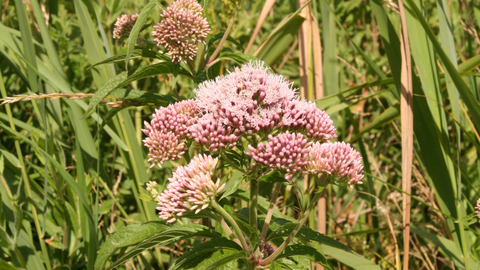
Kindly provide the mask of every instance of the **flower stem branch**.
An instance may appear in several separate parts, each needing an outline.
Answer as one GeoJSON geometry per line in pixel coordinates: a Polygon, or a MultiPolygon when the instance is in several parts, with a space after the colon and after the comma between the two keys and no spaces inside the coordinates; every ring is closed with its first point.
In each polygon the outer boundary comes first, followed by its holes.
{"type": "Polygon", "coordinates": [[[241,242],[239,240],[235,235],[228,225],[225,221],[225,220],[221,215],[217,214],[216,213],[217,218],[219,221],[223,230],[224,230],[229,238],[234,241],[239,245],[242,246],[241,242]]]}
{"type": "Polygon", "coordinates": [[[215,209],[218,213],[220,215],[230,223],[234,230],[236,234],[238,239],[240,242],[242,247],[246,252],[249,258],[252,254],[251,247],[246,243],[244,234],[243,234],[238,225],[232,216],[215,201],[212,201],[211,205],[213,209],[215,209]]]}
{"type": "Polygon", "coordinates": [[[299,221],[292,232],[290,234],[282,244],[276,249],[274,253],[264,260],[260,262],[260,265],[264,266],[272,263],[283,251],[293,239],[299,231],[307,219],[311,210],[315,207],[315,204],[321,196],[325,186],[319,186],[319,187],[315,195],[310,202],[307,209],[302,215],[299,221]]]}
{"type": "Polygon", "coordinates": [[[215,59],[221,50],[223,46],[223,45],[227,38],[233,25],[238,12],[239,7],[240,5],[236,7],[236,9],[234,14],[231,19],[227,28],[223,36],[211,57],[207,60],[206,65],[208,67],[209,67],[211,62],[215,59]]]}
{"type": "Polygon", "coordinates": [[[277,182],[275,185],[274,189],[272,192],[270,205],[265,219],[261,234],[259,240],[259,248],[262,250],[265,244],[265,240],[268,229],[269,223],[270,225],[271,218],[273,214],[273,210],[275,205],[275,202],[280,191],[282,184],[282,182],[277,182]]]}

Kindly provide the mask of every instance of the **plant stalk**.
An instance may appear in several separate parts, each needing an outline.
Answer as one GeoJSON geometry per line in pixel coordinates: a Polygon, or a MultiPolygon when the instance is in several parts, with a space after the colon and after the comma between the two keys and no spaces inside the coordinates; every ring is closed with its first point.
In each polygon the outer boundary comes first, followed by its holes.
{"type": "Polygon", "coordinates": [[[238,225],[232,216],[215,201],[212,201],[211,205],[213,209],[215,209],[218,213],[220,215],[230,223],[234,230],[237,236],[238,240],[240,240],[241,245],[243,249],[247,252],[248,257],[251,257],[252,253],[251,247],[246,243],[244,234],[242,232],[238,225]]]}
{"type": "Polygon", "coordinates": [[[282,182],[277,182],[274,187],[274,189],[272,192],[270,205],[265,219],[261,234],[259,240],[259,249],[261,249],[262,250],[265,244],[265,240],[268,229],[269,223],[270,225],[271,218],[273,214],[273,210],[275,206],[275,202],[280,191],[282,184],[282,182]]]}
{"type": "Polygon", "coordinates": [[[315,206],[315,204],[321,196],[323,191],[325,188],[325,186],[319,186],[318,190],[315,195],[310,202],[307,209],[302,215],[299,221],[292,232],[291,233],[287,238],[275,251],[275,252],[268,257],[264,260],[260,261],[260,265],[265,266],[271,264],[283,251],[293,239],[299,231],[305,222],[308,217],[310,212],[312,211],[315,206]]]}

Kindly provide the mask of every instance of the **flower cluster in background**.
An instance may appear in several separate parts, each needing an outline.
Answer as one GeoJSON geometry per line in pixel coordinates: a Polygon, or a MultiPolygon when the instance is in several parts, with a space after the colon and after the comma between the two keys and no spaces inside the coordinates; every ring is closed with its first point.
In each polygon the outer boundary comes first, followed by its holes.
{"type": "Polygon", "coordinates": [[[205,17],[202,16],[203,9],[199,3],[195,0],[177,0],[163,12],[162,16],[163,20],[158,24],[154,26],[155,30],[151,34],[156,37],[154,40],[158,46],[163,45],[171,55],[174,62],[180,62],[188,59],[193,61],[193,57],[196,55],[198,42],[205,43],[208,34],[210,30],[209,25],[205,17]]]}
{"type": "MultiPolygon", "coordinates": [[[[178,0],[173,2],[171,6],[167,7],[161,15],[162,19],[154,28],[155,30],[151,33],[155,37],[154,42],[159,46],[163,46],[171,56],[173,61],[177,63],[188,60],[192,60],[196,54],[198,49],[197,44],[206,42],[206,38],[210,30],[209,25],[206,19],[203,15],[203,7],[195,0],[178,0]]],[[[121,45],[124,40],[128,38],[135,23],[138,18],[139,14],[130,15],[124,14],[119,17],[118,16],[113,33],[113,38],[118,40],[121,45]]],[[[138,35],[137,42],[143,42],[144,37],[138,35]]]]}
{"type": "Polygon", "coordinates": [[[119,40],[120,43],[123,43],[123,40],[128,38],[133,27],[139,15],[135,14],[131,15],[124,14],[120,17],[119,17],[115,23],[115,27],[113,31],[113,38],[119,40]]]}

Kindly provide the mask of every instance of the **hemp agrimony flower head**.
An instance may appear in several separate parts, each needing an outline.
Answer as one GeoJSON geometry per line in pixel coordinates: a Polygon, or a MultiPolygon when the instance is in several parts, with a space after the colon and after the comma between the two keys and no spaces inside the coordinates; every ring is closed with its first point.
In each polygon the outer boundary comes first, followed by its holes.
{"type": "Polygon", "coordinates": [[[306,158],[310,150],[309,147],[312,143],[307,141],[302,134],[289,133],[288,130],[286,133],[282,133],[276,136],[268,135],[268,142],[264,143],[259,143],[256,148],[249,145],[250,152],[246,154],[250,156],[255,160],[254,166],[258,165],[257,163],[273,168],[281,170],[286,172],[285,179],[289,180],[295,172],[300,171],[303,166],[307,165],[306,158]]]}
{"type": "Polygon", "coordinates": [[[160,218],[167,220],[167,223],[172,223],[186,212],[195,210],[195,214],[210,206],[211,202],[215,200],[215,196],[224,189],[225,184],[220,185],[220,178],[215,183],[212,178],[218,159],[205,154],[194,157],[188,165],[178,167],[169,180],[170,182],[166,189],[159,197],[159,201],[157,209],[160,211],[160,218]]]}
{"type": "Polygon", "coordinates": [[[205,43],[207,35],[210,30],[207,20],[202,14],[204,10],[196,0],[177,0],[161,14],[163,19],[158,25],[154,26],[155,30],[151,35],[158,37],[154,39],[158,46],[163,45],[172,56],[172,60],[177,63],[188,59],[192,61],[197,51],[197,43],[200,42],[205,43]]]}
{"type": "Polygon", "coordinates": [[[212,152],[217,152],[221,149],[230,148],[234,147],[241,136],[236,135],[231,127],[225,127],[219,120],[219,115],[215,112],[202,116],[198,121],[198,122],[190,126],[189,130],[193,139],[201,146],[207,149],[212,152]]]}
{"type": "Polygon", "coordinates": [[[196,110],[195,103],[193,100],[186,100],[158,109],[156,109],[151,122],[144,122],[146,128],[141,130],[148,136],[143,141],[149,149],[149,161],[153,161],[151,168],[158,164],[159,168],[166,160],[173,160],[180,159],[185,152],[185,141],[188,136],[188,127],[194,123],[196,110]]]}
{"type": "Polygon", "coordinates": [[[216,112],[219,116],[219,120],[224,125],[233,128],[235,133],[240,135],[245,132],[250,135],[261,130],[264,131],[271,131],[281,120],[283,103],[292,100],[296,97],[296,93],[292,86],[292,83],[288,83],[283,76],[274,74],[265,66],[263,62],[252,62],[246,64],[225,76],[220,76],[213,80],[202,83],[194,92],[197,96],[196,103],[200,111],[206,114],[216,112]]]}
{"type": "MultiPolygon", "coordinates": [[[[328,142],[324,143],[315,143],[311,148],[307,160],[308,161],[307,168],[308,172],[316,174],[321,173],[325,173],[332,176],[333,181],[338,182],[345,182],[352,188],[354,184],[362,184],[361,180],[363,177],[363,166],[361,162],[362,158],[359,153],[344,142],[328,142]]],[[[327,181],[330,181],[327,176],[327,181]]]]}
{"type": "Polygon", "coordinates": [[[139,15],[135,14],[131,15],[123,14],[122,16],[117,18],[117,20],[114,25],[116,26],[113,31],[113,37],[114,39],[118,39],[120,43],[123,43],[123,40],[129,37],[131,31],[139,15]]]}

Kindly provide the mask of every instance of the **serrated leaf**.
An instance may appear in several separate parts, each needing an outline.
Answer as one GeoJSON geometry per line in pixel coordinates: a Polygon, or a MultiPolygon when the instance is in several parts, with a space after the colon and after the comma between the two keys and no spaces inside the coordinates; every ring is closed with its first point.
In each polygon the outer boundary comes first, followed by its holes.
{"type": "Polygon", "coordinates": [[[152,236],[157,233],[165,230],[171,227],[157,222],[152,222],[150,223],[140,224],[136,224],[130,225],[119,230],[109,237],[101,247],[98,253],[95,265],[96,270],[102,269],[105,263],[112,254],[116,251],[121,248],[130,246],[138,243],[152,236]]]}
{"type": "Polygon", "coordinates": [[[134,247],[130,249],[107,268],[108,269],[112,269],[122,264],[127,260],[133,257],[142,252],[146,249],[159,245],[165,245],[185,239],[196,237],[209,238],[216,238],[221,236],[220,234],[211,230],[207,227],[200,225],[193,224],[191,225],[187,225],[175,224],[167,229],[156,234],[149,238],[144,240],[138,244],[134,247]]]}
{"type": "MultiPolygon", "coordinates": [[[[170,270],[183,269],[192,269],[190,268],[199,269],[206,269],[208,268],[198,268],[199,264],[208,258],[210,258],[213,254],[217,254],[217,256],[222,257],[222,254],[215,252],[221,250],[226,250],[241,251],[241,247],[233,241],[222,237],[214,238],[207,242],[200,244],[196,246],[190,251],[186,253],[175,261],[173,265],[169,268],[170,270]]],[[[228,254],[228,256],[232,254],[228,254]]]]}
{"type": "MultiPolygon", "coordinates": [[[[208,270],[213,269],[217,269],[222,266],[224,266],[224,267],[231,262],[237,261],[243,258],[246,258],[246,252],[244,251],[228,250],[222,249],[224,250],[217,251],[209,258],[203,261],[196,269],[203,269],[208,270]]],[[[236,267],[234,268],[225,268],[228,269],[236,269],[236,267]]]]}
{"type": "Polygon", "coordinates": [[[277,259],[293,256],[304,256],[311,260],[316,262],[320,264],[326,268],[326,269],[330,269],[333,270],[333,268],[329,265],[327,260],[324,255],[317,251],[315,248],[299,244],[295,245],[291,245],[286,247],[283,253],[278,256],[277,259]]]}
{"type": "Polygon", "coordinates": [[[269,183],[286,182],[288,181],[283,177],[279,171],[272,171],[274,172],[265,175],[260,178],[260,181],[268,182],[269,183]]]}
{"type": "MultiPolygon", "coordinates": [[[[329,237],[315,231],[307,227],[303,226],[296,235],[295,237],[304,240],[314,241],[319,243],[328,245],[349,252],[353,252],[350,248],[343,244],[329,237]]],[[[276,230],[266,237],[268,241],[280,237],[287,237],[293,230],[297,223],[291,222],[287,222],[281,227],[276,230]]],[[[279,222],[285,222],[286,220],[275,219],[274,221],[278,223],[279,222]]]]}
{"type": "MultiPolygon", "coordinates": [[[[224,34],[224,32],[222,32],[215,35],[208,40],[207,46],[208,50],[212,49],[213,44],[217,41],[221,40],[223,38],[224,34]]],[[[243,47],[242,46],[239,42],[228,35],[227,38],[227,40],[239,47],[240,51],[244,51],[243,47]]]]}
{"type": "Polygon", "coordinates": [[[243,179],[243,173],[239,171],[234,171],[234,172],[230,178],[226,183],[225,187],[224,192],[221,197],[219,201],[229,196],[235,192],[242,181],[243,179]]]}
{"type": "MultiPolygon", "coordinates": [[[[130,59],[145,58],[158,59],[167,61],[171,61],[171,57],[166,54],[163,54],[158,52],[146,50],[136,49],[131,52],[130,59]]],[[[114,56],[108,58],[92,65],[88,69],[99,65],[112,63],[123,62],[125,61],[127,55],[126,51],[125,53],[121,53],[114,56]]]]}
{"type": "Polygon", "coordinates": [[[127,50],[125,60],[125,68],[127,69],[130,56],[131,55],[135,45],[139,33],[142,29],[142,27],[147,19],[148,16],[152,9],[156,4],[156,1],[153,1],[144,6],[144,7],[140,13],[131,31],[128,39],[127,50]]]}
{"type": "MultiPolygon", "coordinates": [[[[162,62],[152,65],[142,66],[136,69],[126,72],[124,72],[108,80],[95,94],[91,99],[89,103],[88,107],[85,113],[82,118],[85,118],[91,115],[98,104],[114,90],[122,87],[127,85],[132,82],[148,77],[156,75],[165,74],[171,74],[173,71],[173,63],[169,62],[162,62]]],[[[189,76],[190,74],[182,68],[180,74],[189,76]]]]}

